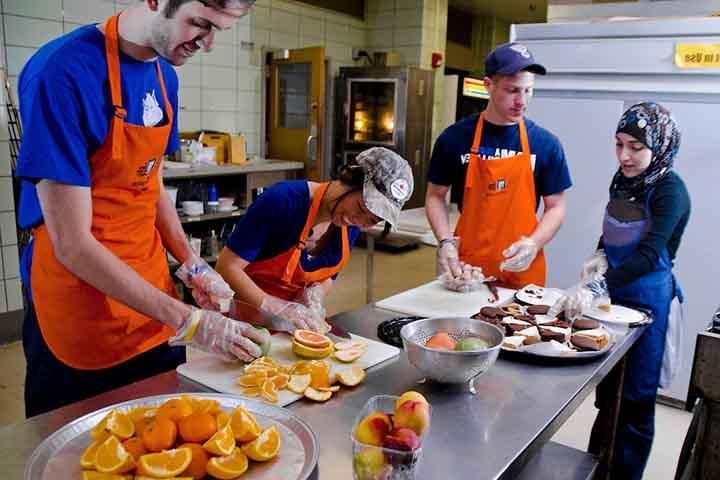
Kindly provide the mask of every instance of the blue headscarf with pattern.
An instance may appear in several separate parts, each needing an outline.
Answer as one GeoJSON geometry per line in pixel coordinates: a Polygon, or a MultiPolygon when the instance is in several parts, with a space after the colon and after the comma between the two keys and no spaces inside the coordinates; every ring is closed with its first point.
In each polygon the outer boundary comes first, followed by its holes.
{"type": "Polygon", "coordinates": [[[650,164],[644,172],[632,178],[625,177],[619,167],[614,177],[610,189],[611,195],[631,198],[640,196],[672,170],[675,158],[680,145],[680,134],[676,122],[668,109],[654,102],[646,102],[631,106],[622,116],[618,124],[616,132],[626,133],[639,141],[652,151],[652,156],[650,164]]]}

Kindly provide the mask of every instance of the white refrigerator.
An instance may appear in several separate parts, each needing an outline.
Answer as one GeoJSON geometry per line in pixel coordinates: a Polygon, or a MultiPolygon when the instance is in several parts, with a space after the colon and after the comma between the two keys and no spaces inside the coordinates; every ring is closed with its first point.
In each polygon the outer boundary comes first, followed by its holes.
{"type": "Polygon", "coordinates": [[[677,256],[675,272],[685,296],[685,317],[682,366],[672,385],[659,394],[682,401],[686,398],[695,343],[696,334],[706,327],[720,301],[720,133],[720,68],[702,69],[682,69],[673,64],[676,44],[720,44],[720,18],[625,21],[601,23],[547,24],[513,25],[512,39],[526,44],[548,71],[547,77],[537,77],[535,95],[530,105],[529,117],[558,136],[565,149],[574,185],[568,193],[568,211],[566,221],[557,236],[546,249],[549,267],[548,285],[565,287],[577,282],[582,262],[594,251],[599,235],[610,182],[617,165],[614,149],[614,134],[618,119],[627,107],[640,101],[654,100],[667,106],[677,119],[683,137],[675,167],[688,186],[692,203],[691,218],[677,256]]]}

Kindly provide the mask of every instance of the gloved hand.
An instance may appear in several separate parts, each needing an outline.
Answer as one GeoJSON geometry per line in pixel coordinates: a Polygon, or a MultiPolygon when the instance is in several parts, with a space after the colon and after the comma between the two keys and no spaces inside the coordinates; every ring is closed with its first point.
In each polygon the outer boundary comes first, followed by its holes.
{"type": "Polygon", "coordinates": [[[508,259],[500,263],[500,271],[517,272],[522,272],[528,269],[536,257],[539,251],[539,247],[536,242],[529,238],[523,236],[521,239],[511,245],[501,253],[508,259]]]}
{"type": "Polygon", "coordinates": [[[180,327],[176,331],[176,335],[169,339],[169,344],[173,346],[188,345],[203,351],[217,355],[226,360],[231,360],[239,359],[245,362],[249,362],[261,356],[261,350],[259,346],[270,338],[267,332],[257,329],[245,322],[228,318],[216,311],[193,308],[191,312],[180,327]]]}
{"type": "Polygon", "coordinates": [[[234,292],[223,278],[202,259],[192,254],[176,272],[177,277],[183,282],[186,287],[190,288],[193,296],[198,305],[204,309],[215,310],[228,313],[234,292]]]}
{"type": "Polygon", "coordinates": [[[584,263],[581,275],[581,279],[583,280],[591,278],[595,275],[604,275],[608,269],[608,262],[604,250],[598,249],[593,256],[584,263]]]}
{"type": "Polygon", "coordinates": [[[458,248],[460,237],[453,237],[441,240],[439,243],[436,256],[437,274],[439,276],[447,272],[452,278],[458,278],[462,276],[463,271],[459,257],[458,248]]]}
{"type": "Polygon", "coordinates": [[[601,275],[597,274],[592,277],[568,289],[563,295],[549,310],[547,315],[551,317],[555,317],[564,310],[566,319],[571,322],[579,318],[586,312],[592,308],[594,302],[600,300],[609,298],[609,294],[607,284],[605,278],[601,275]]]}
{"type": "Polygon", "coordinates": [[[326,312],[325,305],[326,291],[322,284],[317,282],[311,284],[300,291],[295,300],[309,308],[315,315],[316,319],[320,320],[317,331],[322,334],[327,333],[330,329],[330,325],[327,324],[326,320],[326,312]]]}
{"type": "Polygon", "coordinates": [[[267,296],[263,301],[260,307],[261,310],[280,317],[289,321],[298,329],[306,329],[317,332],[321,331],[325,322],[324,317],[318,317],[317,313],[306,306],[298,302],[288,301],[272,296],[267,296]]]}

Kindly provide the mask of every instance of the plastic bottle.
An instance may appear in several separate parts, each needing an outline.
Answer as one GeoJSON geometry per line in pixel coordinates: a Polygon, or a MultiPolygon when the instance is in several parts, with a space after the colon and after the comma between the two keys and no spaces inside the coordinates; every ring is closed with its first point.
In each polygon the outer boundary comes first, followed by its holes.
{"type": "Polygon", "coordinates": [[[218,200],[218,193],[215,184],[210,184],[208,188],[208,202],[217,202],[218,200]]]}
{"type": "Polygon", "coordinates": [[[220,254],[219,253],[219,246],[218,239],[216,235],[214,230],[211,230],[211,234],[209,239],[208,241],[208,245],[209,255],[215,257],[220,254]]]}

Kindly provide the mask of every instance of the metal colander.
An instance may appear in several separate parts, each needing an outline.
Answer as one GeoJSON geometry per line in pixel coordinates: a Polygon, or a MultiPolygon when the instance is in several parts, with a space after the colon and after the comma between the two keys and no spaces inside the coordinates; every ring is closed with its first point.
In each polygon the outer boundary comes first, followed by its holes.
{"type": "Polygon", "coordinates": [[[497,359],[504,336],[503,332],[497,327],[483,321],[465,317],[438,317],[416,321],[404,326],[400,333],[409,361],[426,377],[438,382],[447,383],[462,383],[469,382],[489,369],[497,359]],[[488,342],[489,346],[486,350],[472,351],[451,351],[426,348],[424,345],[431,336],[440,332],[445,332],[456,341],[469,337],[478,337],[488,342]]]}

